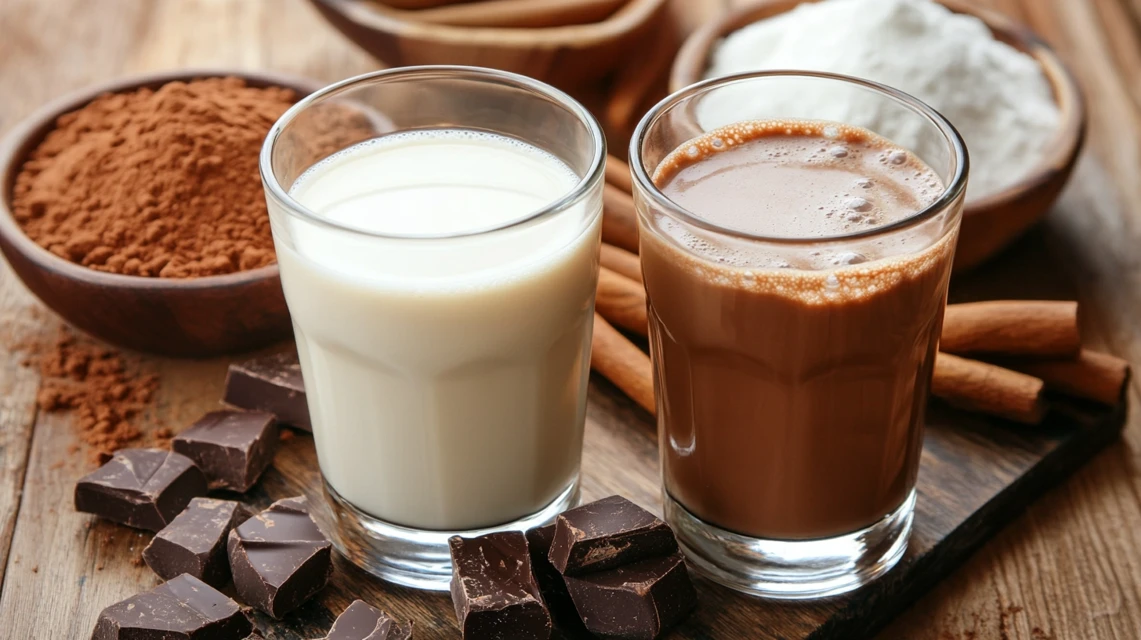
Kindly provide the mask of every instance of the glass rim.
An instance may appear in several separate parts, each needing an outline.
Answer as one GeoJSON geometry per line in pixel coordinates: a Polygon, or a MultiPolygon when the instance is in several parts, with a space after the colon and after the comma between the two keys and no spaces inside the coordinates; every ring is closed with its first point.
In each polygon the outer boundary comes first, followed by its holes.
{"type": "Polygon", "coordinates": [[[945,210],[965,192],[969,167],[969,158],[965,143],[956,128],[940,113],[922,101],[907,93],[880,83],[842,74],[802,70],[779,69],[744,72],[703,80],[676,91],[659,102],[646,113],[636,127],[631,138],[629,152],[634,181],[639,184],[658,209],[677,219],[704,230],[747,241],[761,241],[775,244],[804,245],[862,239],[902,230],[926,221],[945,210]],[[939,197],[928,206],[888,225],[843,234],[809,237],[768,236],[729,228],[709,222],[669,199],[654,183],[646,169],[641,150],[649,131],[665,113],[684,101],[717,88],[756,80],[776,77],[803,78],[840,82],[871,90],[894,100],[923,117],[940,131],[957,161],[955,172],[939,197]]]}
{"type": "MultiPolygon", "coordinates": [[[[461,65],[422,65],[386,69],[358,75],[328,85],[308,95],[289,108],[273,125],[266,136],[259,154],[259,173],[268,195],[291,215],[317,225],[350,233],[392,240],[439,240],[477,236],[526,225],[552,217],[574,206],[587,197],[595,184],[602,179],[607,151],[605,137],[597,120],[582,104],[563,91],[538,80],[514,73],[481,67],[461,65]],[[589,168],[565,195],[530,213],[506,222],[458,232],[409,234],[383,233],[338,222],[319,215],[293,198],[277,179],[272,167],[273,155],[279,138],[286,128],[303,112],[313,106],[348,90],[362,85],[409,78],[439,79],[454,76],[527,90],[547,97],[573,114],[585,125],[595,149],[589,168]]],[[[425,129],[399,129],[393,132],[420,130],[425,129]]]]}

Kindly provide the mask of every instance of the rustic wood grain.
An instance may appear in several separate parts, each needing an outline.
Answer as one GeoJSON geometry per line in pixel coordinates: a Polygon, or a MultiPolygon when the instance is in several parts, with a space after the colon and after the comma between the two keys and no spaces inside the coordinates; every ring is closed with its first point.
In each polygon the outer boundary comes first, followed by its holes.
{"type": "MultiPolygon", "coordinates": [[[[1083,330],[1088,345],[1141,362],[1141,271],[1141,133],[1140,0],[978,0],[1026,21],[1058,48],[1084,84],[1091,114],[1090,150],[1079,164],[1072,184],[1043,226],[978,275],[955,283],[952,294],[958,301],[996,296],[1078,298],[1083,304],[1083,330]]],[[[1141,420],[1133,415],[1123,438],[1056,490],[1034,503],[1008,528],[877,637],[914,640],[1092,638],[1136,638],[1141,621],[1141,420]]],[[[224,65],[277,70],[329,81],[376,68],[378,64],[338,37],[302,0],[0,0],[0,132],[50,98],[125,73],[190,66],[224,65]]],[[[155,583],[146,569],[130,564],[142,541],[134,532],[74,513],[69,505],[72,482],[86,470],[83,453],[66,454],[75,437],[66,416],[35,415],[36,371],[22,366],[22,348],[53,337],[59,323],[28,296],[6,265],[0,265],[0,573],[5,581],[0,601],[0,637],[84,638],[101,607],[155,583]]],[[[591,386],[584,490],[588,498],[620,491],[641,503],[657,504],[655,449],[649,417],[602,380],[591,386]]],[[[146,428],[183,427],[218,398],[223,361],[175,362],[146,359],[142,365],[159,369],[164,379],[157,404],[141,418],[146,428]]],[[[308,624],[270,638],[319,637],[342,606],[358,594],[393,603],[394,610],[446,623],[446,598],[431,595],[422,606],[409,593],[367,581],[342,565],[346,577],[304,611],[308,624]]],[[[687,635],[694,638],[759,637],[757,627],[743,627],[732,596],[703,608],[687,635]]],[[[252,497],[259,503],[287,492],[303,466],[307,436],[287,443],[280,470],[271,473],[252,497]]],[[[729,2],[685,0],[676,4],[691,25],[729,2]]],[[[992,431],[947,431],[954,446],[966,446],[992,431]]],[[[787,620],[801,611],[749,601],[749,606],[787,620]]],[[[927,539],[923,527],[939,526],[939,513],[920,514],[917,546],[927,539]]],[[[975,473],[966,473],[947,489],[953,492],[985,482],[975,473]]],[[[924,475],[940,470],[929,454],[924,459],[924,475]]],[[[984,465],[985,471],[1012,472],[1008,467],[984,465]]],[[[1130,400],[1141,399],[1133,382],[1130,400]]],[[[453,632],[423,637],[456,637],[453,632]]]]}
{"type": "Polygon", "coordinates": [[[0,452],[0,584],[4,582],[8,560],[8,552],[21,499],[21,489],[24,483],[27,457],[35,415],[35,401],[38,379],[28,360],[35,345],[28,342],[26,336],[34,335],[38,331],[46,315],[19,287],[11,285],[15,278],[6,264],[0,264],[0,333],[3,339],[0,343],[0,452]]]}

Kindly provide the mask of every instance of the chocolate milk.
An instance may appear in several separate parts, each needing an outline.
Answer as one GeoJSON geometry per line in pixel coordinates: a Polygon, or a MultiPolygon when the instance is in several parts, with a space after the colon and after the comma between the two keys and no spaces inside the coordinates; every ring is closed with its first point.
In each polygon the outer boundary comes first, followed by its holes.
{"type": "Polygon", "coordinates": [[[664,483],[669,494],[700,519],[739,534],[766,539],[810,539],[837,536],[867,527],[900,507],[914,486],[922,440],[922,421],[945,300],[956,233],[937,223],[890,227],[930,206],[945,190],[940,178],[918,158],[865,130],[814,121],[749,122],[710,133],[682,146],[660,164],[653,179],[665,196],[700,220],[737,234],[710,233],[649,210],[650,232],[642,231],[641,254],[649,305],[651,349],[654,356],[664,483]],[[769,242],[741,238],[741,234],[808,242],[769,242]],[[880,230],[864,239],[851,235],[880,230]]]}

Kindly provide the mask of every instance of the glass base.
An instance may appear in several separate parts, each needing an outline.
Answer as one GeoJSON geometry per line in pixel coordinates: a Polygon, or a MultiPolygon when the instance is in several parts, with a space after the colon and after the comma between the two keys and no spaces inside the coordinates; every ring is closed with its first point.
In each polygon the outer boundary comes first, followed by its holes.
{"type": "Polygon", "coordinates": [[[664,491],[664,518],[674,529],[681,547],[694,569],[714,581],[735,590],[771,599],[796,600],[834,596],[857,589],[889,571],[903,556],[912,527],[915,498],[914,489],[899,508],[868,528],[833,538],[805,540],[779,540],[757,539],[721,529],[697,518],[664,491]]]}
{"type": "Polygon", "coordinates": [[[322,478],[327,497],[336,522],[331,541],[339,553],[357,566],[382,579],[400,585],[417,589],[439,591],[448,591],[452,571],[448,539],[453,536],[474,537],[495,532],[511,530],[525,530],[550,523],[560,513],[577,505],[579,497],[579,481],[577,477],[550,503],[537,512],[509,523],[481,529],[462,531],[432,531],[413,529],[381,521],[359,510],[343,498],[322,478]]]}

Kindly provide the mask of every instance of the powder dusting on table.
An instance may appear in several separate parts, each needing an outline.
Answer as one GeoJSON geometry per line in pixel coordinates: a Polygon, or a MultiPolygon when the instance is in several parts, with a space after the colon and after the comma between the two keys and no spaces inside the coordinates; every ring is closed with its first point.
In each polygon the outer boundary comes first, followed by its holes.
{"type": "Polygon", "coordinates": [[[157,375],[134,372],[119,352],[65,332],[53,346],[37,357],[42,380],[36,401],[40,409],[46,411],[73,411],[81,440],[90,446],[93,459],[98,462],[105,461],[115,451],[130,445],[143,435],[133,420],[151,402],[159,383],[157,375]]]}
{"type": "Polygon", "coordinates": [[[261,144],[276,119],[297,100],[294,91],[282,87],[252,88],[239,78],[214,78],[184,82],[171,82],[159,88],[103,95],[77,111],[63,115],[25,163],[16,179],[13,194],[13,215],[30,238],[53,253],[91,269],[132,275],[184,278],[230,273],[266,266],[275,261],[270,226],[259,175],[258,158],[261,144]]]}

